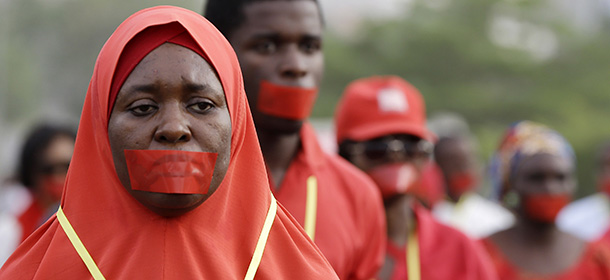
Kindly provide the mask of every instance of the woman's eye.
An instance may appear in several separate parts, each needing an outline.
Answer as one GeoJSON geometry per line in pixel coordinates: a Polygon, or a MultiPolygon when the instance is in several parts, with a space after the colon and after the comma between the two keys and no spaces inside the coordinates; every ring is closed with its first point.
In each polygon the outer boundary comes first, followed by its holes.
{"type": "Polygon", "coordinates": [[[204,113],[213,107],[213,106],[214,105],[209,102],[198,102],[196,103],[189,106],[189,107],[196,112],[200,113],[204,113]]]}
{"type": "Polygon", "coordinates": [[[152,113],[156,110],[156,106],[150,105],[140,105],[132,107],[128,110],[131,111],[133,115],[139,116],[143,116],[148,115],[152,113]]]}

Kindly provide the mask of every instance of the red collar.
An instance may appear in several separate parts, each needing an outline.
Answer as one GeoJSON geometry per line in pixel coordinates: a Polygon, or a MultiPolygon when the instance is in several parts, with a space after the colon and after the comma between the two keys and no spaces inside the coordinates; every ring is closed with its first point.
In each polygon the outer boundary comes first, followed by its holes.
{"type": "Polygon", "coordinates": [[[325,161],[325,157],[327,156],[321,148],[318,141],[315,131],[312,126],[309,122],[304,122],[300,132],[301,142],[301,146],[304,157],[308,165],[309,165],[313,168],[317,168],[322,166],[325,161]]]}

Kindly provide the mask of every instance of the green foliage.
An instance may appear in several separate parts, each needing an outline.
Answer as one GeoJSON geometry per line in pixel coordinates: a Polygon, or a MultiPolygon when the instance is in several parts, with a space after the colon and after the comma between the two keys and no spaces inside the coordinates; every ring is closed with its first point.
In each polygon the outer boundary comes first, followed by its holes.
{"type": "Polygon", "coordinates": [[[505,128],[512,122],[527,119],[547,124],[567,137],[574,147],[579,161],[578,170],[580,182],[579,195],[594,192],[593,159],[598,145],[605,139],[610,139],[610,128],[605,124],[610,118],[610,96],[606,78],[610,73],[610,30],[608,26],[594,36],[584,36],[568,25],[557,15],[548,15],[544,1],[510,1],[517,3],[510,6],[500,1],[480,0],[449,1],[449,6],[439,9],[429,8],[420,0],[404,19],[364,24],[356,39],[347,40],[336,34],[329,33],[325,40],[326,63],[327,68],[321,96],[314,114],[318,116],[332,116],[333,108],[347,83],[355,79],[372,75],[399,75],[414,84],[426,98],[428,112],[453,111],[462,114],[468,120],[481,143],[482,154],[486,159],[492,154],[505,128]],[[491,22],[499,15],[508,16],[531,25],[542,27],[552,31],[558,43],[558,51],[551,60],[541,60],[521,49],[501,47],[493,43],[489,36],[491,22]]]}

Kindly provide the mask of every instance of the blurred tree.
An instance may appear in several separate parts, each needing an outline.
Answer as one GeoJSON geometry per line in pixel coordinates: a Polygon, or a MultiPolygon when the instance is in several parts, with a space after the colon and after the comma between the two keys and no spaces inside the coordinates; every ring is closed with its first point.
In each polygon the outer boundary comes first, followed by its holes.
{"type": "Polygon", "coordinates": [[[574,146],[579,162],[580,196],[595,191],[592,175],[593,155],[598,144],[604,139],[610,139],[610,129],[605,124],[610,118],[610,96],[606,78],[610,73],[610,27],[606,22],[597,36],[585,36],[558,14],[550,13],[550,1],[445,0],[441,5],[429,5],[426,0],[415,1],[407,16],[398,20],[368,22],[355,37],[347,41],[332,33],[326,37],[325,46],[327,68],[321,97],[314,112],[315,116],[332,116],[333,109],[346,84],[354,79],[366,76],[392,74],[401,76],[416,86],[425,97],[429,113],[437,111],[453,111],[464,115],[472,126],[482,145],[482,154],[487,159],[493,152],[505,128],[514,121],[528,119],[547,124],[566,136],[574,146]]]}

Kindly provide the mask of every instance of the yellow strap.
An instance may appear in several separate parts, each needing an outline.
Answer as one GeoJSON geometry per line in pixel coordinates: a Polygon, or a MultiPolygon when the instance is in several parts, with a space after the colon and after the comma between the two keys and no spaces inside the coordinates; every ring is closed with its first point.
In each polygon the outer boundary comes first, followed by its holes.
{"type": "Polygon", "coordinates": [[[314,241],[315,234],[317,214],[317,192],[318,188],[317,183],[317,178],[312,175],[307,180],[307,194],[305,220],[304,224],[304,228],[309,237],[314,241]]]}
{"type": "Polygon", "coordinates": [[[105,279],[103,275],[82,242],[68,220],[60,206],[56,215],[60,224],[73,246],[84,263],[95,280],[101,279],[105,279]]]}
{"type": "Polygon", "coordinates": [[[407,272],[409,280],[420,280],[421,278],[419,249],[417,233],[416,228],[408,235],[407,254],[407,267],[408,271],[407,272]]]}
{"type": "MultiPolygon", "coordinates": [[[[105,279],[103,275],[81,241],[66,217],[61,207],[60,207],[57,213],[58,220],[62,228],[68,237],[73,246],[85,264],[95,280],[101,279],[105,279]]],[[[277,212],[277,203],[275,198],[272,194],[272,199],[261,233],[257,242],[253,256],[244,279],[249,280],[253,279],[259,267],[270,231],[277,212]]]]}
{"type": "Polygon", "coordinates": [[[257,272],[259,266],[262,259],[262,256],[266,246],[267,240],[277,212],[277,203],[275,197],[271,195],[272,200],[260,235],[256,245],[254,253],[244,279],[247,280],[252,280],[257,272]]]}

